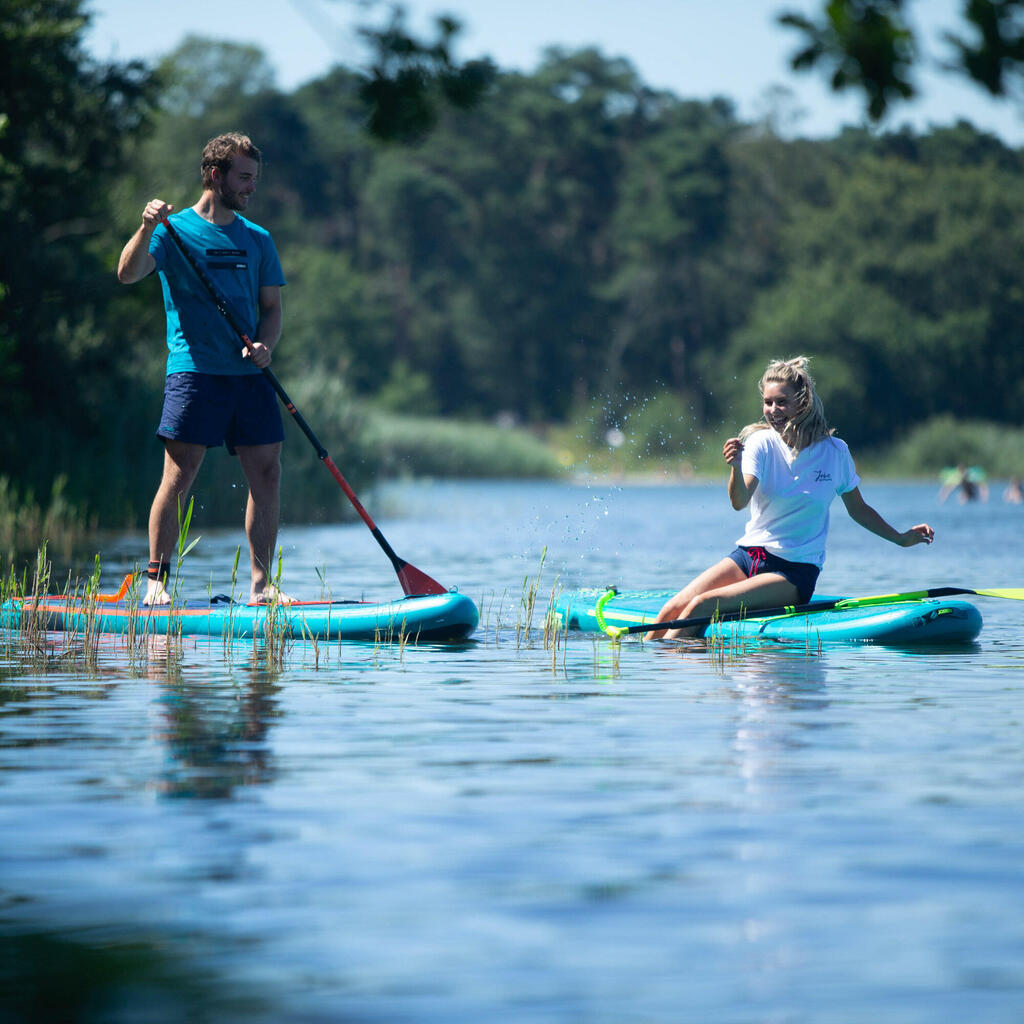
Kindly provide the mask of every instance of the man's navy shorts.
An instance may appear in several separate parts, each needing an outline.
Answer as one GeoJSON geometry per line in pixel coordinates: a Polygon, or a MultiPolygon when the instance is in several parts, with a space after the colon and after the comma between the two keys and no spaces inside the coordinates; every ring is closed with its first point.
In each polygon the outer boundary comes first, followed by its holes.
{"type": "Polygon", "coordinates": [[[813,594],[820,571],[819,567],[811,563],[802,563],[789,561],[773,554],[760,547],[738,547],[728,556],[749,578],[767,572],[780,574],[797,589],[800,603],[807,603],[813,594]]]}
{"type": "Polygon", "coordinates": [[[171,373],[166,379],[163,410],[157,437],[213,447],[225,444],[232,455],[238,446],[275,444],[284,440],[284,432],[276,395],[268,379],[262,374],[236,375],[216,375],[193,372],[171,373]]]}

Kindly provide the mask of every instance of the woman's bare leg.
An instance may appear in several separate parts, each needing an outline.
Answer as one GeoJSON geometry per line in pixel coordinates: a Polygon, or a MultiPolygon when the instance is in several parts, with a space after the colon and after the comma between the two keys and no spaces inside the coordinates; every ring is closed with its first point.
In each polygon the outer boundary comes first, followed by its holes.
{"type": "MultiPolygon", "coordinates": [[[[731,559],[724,559],[698,576],[665,604],[659,613],[658,621],[663,622],[686,618],[703,617],[747,608],[751,610],[797,603],[800,597],[795,586],[778,573],[764,573],[748,578],[731,559]]],[[[676,639],[683,635],[700,635],[701,627],[691,629],[653,630],[646,636],[651,639],[676,639]]]]}

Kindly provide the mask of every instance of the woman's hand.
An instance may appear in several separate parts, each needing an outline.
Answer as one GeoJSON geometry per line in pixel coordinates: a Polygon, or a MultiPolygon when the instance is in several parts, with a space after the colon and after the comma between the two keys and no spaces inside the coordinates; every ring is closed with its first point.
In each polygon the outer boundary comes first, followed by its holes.
{"type": "Polygon", "coordinates": [[[743,445],[739,438],[734,437],[727,440],[723,447],[723,455],[728,465],[739,468],[742,459],[743,445]]]}
{"type": "Polygon", "coordinates": [[[920,524],[912,527],[908,530],[901,534],[898,543],[904,547],[908,547],[923,543],[930,544],[934,541],[934,530],[927,524],[920,524]]]}
{"type": "Polygon", "coordinates": [[[740,510],[746,507],[758,485],[758,479],[753,476],[744,476],[742,468],[743,442],[738,438],[729,438],[723,446],[723,455],[730,468],[728,491],[731,505],[736,510],[740,510]]]}

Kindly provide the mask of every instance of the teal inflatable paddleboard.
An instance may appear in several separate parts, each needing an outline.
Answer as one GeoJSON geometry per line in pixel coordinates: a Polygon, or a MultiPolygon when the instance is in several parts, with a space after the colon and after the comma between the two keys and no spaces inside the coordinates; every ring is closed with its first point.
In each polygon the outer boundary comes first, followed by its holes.
{"type": "MultiPolygon", "coordinates": [[[[977,608],[968,601],[933,598],[917,600],[903,600],[854,607],[761,616],[753,612],[743,619],[713,623],[703,628],[703,638],[727,641],[737,639],[804,645],[824,643],[869,643],[894,645],[923,644],[953,644],[974,641],[982,628],[982,618],[977,608]]],[[[654,621],[661,607],[673,595],[673,591],[620,591],[603,606],[603,615],[608,627],[628,627],[654,621]]],[[[555,602],[552,611],[555,623],[561,629],[601,632],[596,612],[597,603],[606,591],[599,589],[583,589],[563,593],[555,602]]],[[[840,601],[841,598],[814,596],[816,602],[840,601]]]]}
{"type": "Polygon", "coordinates": [[[258,606],[235,603],[226,598],[181,602],[172,607],[139,607],[138,602],[90,603],[80,598],[49,597],[9,600],[0,605],[0,628],[127,635],[167,635],[242,639],[272,635],[288,639],[397,641],[403,639],[407,642],[463,640],[472,634],[478,623],[478,609],[471,599],[454,591],[437,595],[414,596],[383,602],[332,601],[326,602],[302,602],[277,606],[258,606]]]}

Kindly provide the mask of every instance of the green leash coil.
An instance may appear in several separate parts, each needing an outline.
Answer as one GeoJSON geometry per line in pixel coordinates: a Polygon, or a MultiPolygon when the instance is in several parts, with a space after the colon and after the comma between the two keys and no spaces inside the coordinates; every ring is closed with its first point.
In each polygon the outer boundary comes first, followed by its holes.
{"type": "Polygon", "coordinates": [[[598,600],[595,606],[594,614],[598,625],[602,632],[603,632],[614,640],[618,640],[624,633],[628,632],[628,627],[623,627],[609,626],[606,621],[603,611],[605,606],[618,592],[615,587],[609,587],[598,600]]]}

